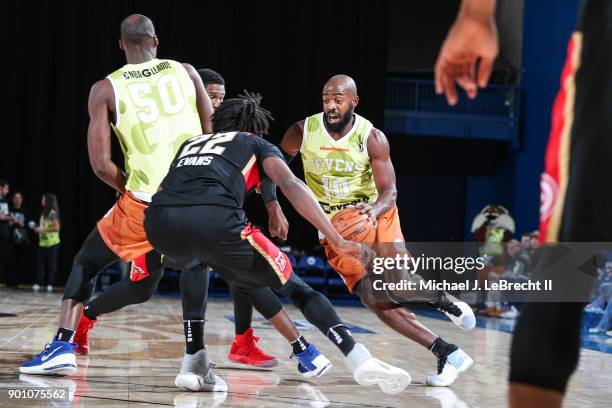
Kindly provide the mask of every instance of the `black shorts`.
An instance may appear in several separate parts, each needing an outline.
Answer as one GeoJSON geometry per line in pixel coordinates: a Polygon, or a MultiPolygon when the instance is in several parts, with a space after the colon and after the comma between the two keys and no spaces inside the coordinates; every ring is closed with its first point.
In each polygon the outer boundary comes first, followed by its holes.
{"type": "Polygon", "coordinates": [[[292,273],[292,268],[287,256],[283,253],[255,227],[249,224],[243,210],[233,208],[209,205],[200,206],[151,206],[145,212],[144,225],[148,240],[157,251],[177,261],[197,258],[211,267],[229,284],[236,286],[279,288],[288,281],[292,273]]]}
{"type": "MultiPolygon", "coordinates": [[[[571,38],[561,80],[561,88],[556,98],[552,113],[552,127],[547,148],[545,171],[542,180],[540,239],[550,242],[612,242],[612,196],[607,196],[612,179],[612,116],[609,111],[612,106],[612,21],[612,1],[584,0],[582,4],[577,30],[571,38]]],[[[571,373],[575,370],[579,356],[582,311],[585,303],[572,302],[558,303],[527,303],[517,323],[512,344],[510,382],[523,383],[564,393],[571,373]]]]}
{"type": "Polygon", "coordinates": [[[575,242],[612,241],[612,196],[606,196],[612,181],[612,116],[610,112],[612,105],[612,23],[612,2],[595,0],[583,1],[577,28],[569,43],[567,57],[561,80],[561,88],[553,106],[551,131],[546,156],[546,169],[542,179],[541,238],[546,241],[575,242]]]}

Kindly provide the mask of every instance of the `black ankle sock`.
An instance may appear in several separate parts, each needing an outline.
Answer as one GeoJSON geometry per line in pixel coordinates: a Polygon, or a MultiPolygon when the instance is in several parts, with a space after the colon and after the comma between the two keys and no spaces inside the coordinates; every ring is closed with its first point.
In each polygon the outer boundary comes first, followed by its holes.
{"type": "Polygon", "coordinates": [[[59,328],[56,335],[54,340],[59,341],[71,341],[75,331],[64,328],[59,328]]]}
{"type": "Polygon", "coordinates": [[[327,333],[327,337],[340,349],[344,356],[348,355],[355,345],[356,343],[350,332],[346,326],[342,325],[337,325],[328,329],[327,333]]]}
{"type": "Polygon", "coordinates": [[[85,306],[83,310],[83,314],[90,320],[96,320],[97,317],[93,314],[93,311],[88,307],[90,306],[85,306]]]}
{"type": "Polygon", "coordinates": [[[429,349],[431,351],[437,356],[447,356],[459,348],[454,344],[450,344],[446,342],[439,336],[432,344],[429,349]]]}
{"type": "Polygon", "coordinates": [[[186,354],[194,354],[200,350],[204,348],[204,320],[184,320],[184,330],[186,345],[186,354]]]}
{"type": "Polygon", "coordinates": [[[300,353],[304,351],[308,348],[310,344],[305,339],[301,334],[296,340],[290,343],[293,349],[293,353],[296,354],[300,353]]]}

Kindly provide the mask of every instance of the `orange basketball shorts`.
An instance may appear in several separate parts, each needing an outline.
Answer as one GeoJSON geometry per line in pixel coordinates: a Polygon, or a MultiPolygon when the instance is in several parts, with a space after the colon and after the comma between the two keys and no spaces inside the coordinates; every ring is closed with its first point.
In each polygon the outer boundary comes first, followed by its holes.
{"type": "MultiPolygon", "coordinates": [[[[329,263],[336,272],[340,274],[350,292],[352,293],[356,284],[368,274],[368,271],[359,264],[353,257],[349,257],[335,252],[325,240],[325,252],[329,263]]],[[[388,245],[377,245],[377,248],[384,250],[394,248],[393,243],[404,242],[404,238],[402,232],[397,207],[395,206],[377,220],[375,240],[375,244],[390,244],[388,245]]],[[[393,254],[384,254],[378,253],[379,256],[393,256],[393,254]]]]}
{"type": "Polygon", "coordinates": [[[148,207],[147,203],[141,201],[134,197],[132,193],[128,192],[122,195],[111,209],[97,224],[98,231],[106,244],[112,251],[125,261],[131,261],[141,257],[153,249],[147,239],[143,224],[144,220],[144,210],[148,207]]]}

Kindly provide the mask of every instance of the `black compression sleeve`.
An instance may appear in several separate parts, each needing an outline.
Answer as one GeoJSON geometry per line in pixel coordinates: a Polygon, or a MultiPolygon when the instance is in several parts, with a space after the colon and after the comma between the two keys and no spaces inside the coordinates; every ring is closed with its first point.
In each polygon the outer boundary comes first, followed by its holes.
{"type": "MultiPolygon", "coordinates": [[[[276,186],[269,178],[265,178],[262,182],[260,188],[261,195],[263,200],[266,204],[272,201],[277,201],[276,190],[276,186]]],[[[296,156],[290,156],[280,148],[278,149],[281,151],[286,162],[288,165],[296,156]]]]}
{"type": "Polygon", "coordinates": [[[260,190],[264,203],[268,203],[272,201],[277,201],[276,190],[276,186],[267,176],[262,182],[260,186],[260,190]]]}
{"type": "Polygon", "coordinates": [[[287,164],[290,164],[293,160],[295,157],[296,156],[292,156],[287,153],[281,148],[279,148],[287,164]]]}

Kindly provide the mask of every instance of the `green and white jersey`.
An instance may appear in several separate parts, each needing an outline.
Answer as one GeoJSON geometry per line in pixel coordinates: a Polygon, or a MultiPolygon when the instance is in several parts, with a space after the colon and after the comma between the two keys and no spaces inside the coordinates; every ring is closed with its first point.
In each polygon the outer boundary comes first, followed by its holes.
{"type": "Polygon", "coordinates": [[[302,145],[300,149],[304,170],[306,183],[312,191],[326,214],[330,218],[337,212],[351,205],[363,202],[372,204],[378,195],[374,181],[370,159],[368,155],[367,146],[368,137],[373,127],[372,123],[360,116],[355,114],[355,121],[352,128],[345,136],[338,140],[334,140],[326,130],[323,120],[323,113],[318,113],[305,119],[302,145]]]}
{"type": "Polygon", "coordinates": [[[113,87],[116,109],[116,124],[111,124],[123,150],[127,179],[126,189],[142,200],[149,201],[168,171],[170,165],[182,143],[192,137],[202,133],[201,124],[197,109],[195,87],[185,68],[178,61],[154,59],[140,64],[128,64],[107,76],[113,87]]]}
{"type": "MultiPolygon", "coordinates": [[[[56,245],[60,243],[60,239],[59,230],[54,232],[48,232],[40,233],[39,238],[39,247],[48,247],[56,245]]],[[[53,221],[57,220],[58,218],[56,211],[52,210],[49,213],[48,217],[46,217],[41,214],[39,221],[39,226],[43,228],[49,228],[53,226],[53,221]]]]}

